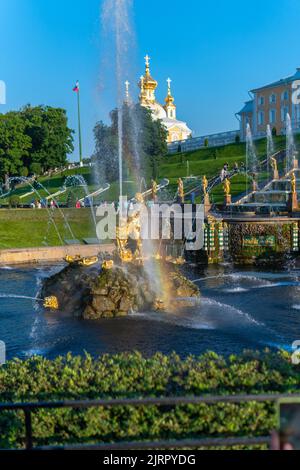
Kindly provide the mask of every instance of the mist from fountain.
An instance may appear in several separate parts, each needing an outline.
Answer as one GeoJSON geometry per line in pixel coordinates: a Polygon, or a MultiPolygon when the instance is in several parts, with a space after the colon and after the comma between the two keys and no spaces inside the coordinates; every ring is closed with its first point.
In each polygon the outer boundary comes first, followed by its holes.
{"type": "Polygon", "coordinates": [[[110,36],[114,37],[115,74],[116,78],[117,99],[118,121],[118,149],[119,171],[119,189],[120,197],[123,197],[123,117],[124,95],[124,77],[128,77],[128,68],[127,57],[129,51],[132,47],[133,29],[131,23],[131,14],[132,0],[104,0],[102,10],[102,28],[108,32],[110,36]]]}
{"type": "Polygon", "coordinates": [[[295,143],[292,126],[291,118],[289,113],[287,113],[286,118],[286,173],[289,173],[294,167],[296,156],[296,148],[295,143]]]}
{"type": "MultiPolygon", "coordinates": [[[[140,159],[139,137],[141,128],[141,124],[138,118],[139,113],[137,111],[129,93],[129,85],[130,71],[134,68],[133,64],[133,60],[129,61],[129,55],[132,55],[134,49],[135,37],[134,30],[131,19],[133,15],[132,8],[133,0],[105,0],[103,5],[102,16],[102,22],[104,31],[108,25],[110,29],[109,34],[114,36],[114,52],[116,57],[115,66],[117,96],[118,118],[118,144],[119,166],[119,176],[120,196],[123,196],[123,165],[127,164],[134,176],[138,187],[143,175],[141,170],[140,159]],[[125,116],[129,123],[131,130],[129,135],[124,136],[124,120],[125,116]],[[124,155],[124,139],[127,147],[131,150],[124,155]],[[126,87],[127,94],[124,97],[124,88],[125,80],[127,80],[126,87]],[[129,161],[122,161],[126,159],[129,161]]],[[[142,256],[147,260],[144,264],[144,268],[159,299],[162,295],[163,283],[161,279],[161,269],[158,261],[154,259],[157,252],[156,244],[151,240],[147,240],[143,242],[142,252],[142,256]]]]}
{"type": "Polygon", "coordinates": [[[258,161],[257,157],[251,129],[250,125],[248,122],[246,129],[246,189],[248,193],[248,181],[247,177],[251,175],[253,179],[257,173],[258,169],[258,161]]]}
{"type": "Polygon", "coordinates": [[[270,174],[271,164],[270,159],[272,155],[273,155],[275,151],[274,142],[271,129],[271,127],[268,123],[267,128],[267,165],[268,181],[270,178],[270,174]]]}
{"type": "Polygon", "coordinates": [[[85,193],[86,200],[87,199],[88,199],[91,212],[91,214],[94,224],[95,228],[95,232],[96,232],[97,224],[96,216],[94,208],[93,202],[94,201],[89,198],[90,193],[89,188],[85,179],[82,175],[71,175],[66,178],[65,183],[65,187],[67,188],[71,186],[76,186],[75,182],[76,183],[78,183],[78,186],[82,187],[85,193]]]}
{"type": "MultiPolygon", "coordinates": [[[[8,179],[10,184],[15,182],[18,183],[23,183],[27,184],[38,198],[40,200],[44,199],[39,192],[37,186],[45,192],[50,196],[51,196],[50,192],[40,183],[36,182],[36,186],[33,185],[30,178],[22,177],[12,177],[8,179]]],[[[53,212],[46,206],[46,208],[50,223],[52,223],[54,227],[58,237],[62,245],[64,245],[63,240],[56,223],[53,217],[53,212]]],[[[62,210],[58,206],[57,208],[64,221],[65,226],[68,230],[70,234],[73,241],[75,238],[74,234],[62,210]]]]}

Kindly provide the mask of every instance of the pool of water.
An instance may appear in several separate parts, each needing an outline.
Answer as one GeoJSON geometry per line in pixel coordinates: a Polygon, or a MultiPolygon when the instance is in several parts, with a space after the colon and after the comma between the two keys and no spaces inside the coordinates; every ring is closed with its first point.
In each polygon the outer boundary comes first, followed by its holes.
{"type": "Polygon", "coordinates": [[[184,357],[190,354],[200,354],[210,349],[221,354],[234,354],[246,349],[283,348],[290,351],[293,340],[300,339],[300,270],[292,269],[288,271],[274,272],[234,269],[230,264],[217,267],[210,267],[200,271],[192,266],[188,266],[189,277],[197,282],[202,294],[201,305],[180,314],[151,312],[143,314],[136,314],[127,318],[89,322],[67,317],[57,313],[48,312],[32,301],[24,299],[15,299],[5,296],[12,295],[37,296],[43,279],[62,268],[58,266],[50,266],[10,268],[0,268],[0,339],[6,343],[8,360],[14,357],[25,358],[37,354],[52,358],[70,352],[74,354],[82,354],[86,351],[94,356],[104,353],[117,353],[127,351],[139,351],[145,355],[150,355],[158,351],[168,354],[174,351],[184,357]]]}

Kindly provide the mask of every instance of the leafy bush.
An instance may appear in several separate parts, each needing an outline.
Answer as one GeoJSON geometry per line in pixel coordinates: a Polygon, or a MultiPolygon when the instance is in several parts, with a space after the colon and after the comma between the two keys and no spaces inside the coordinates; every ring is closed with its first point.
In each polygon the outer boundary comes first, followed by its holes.
{"type": "Polygon", "coordinates": [[[25,177],[27,177],[29,173],[28,169],[27,167],[23,167],[20,171],[20,176],[25,177]]]}
{"type": "Polygon", "coordinates": [[[17,195],[12,195],[9,199],[9,207],[12,208],[16,208],[20,205],[21,201],[19,196],[17,195]]]}
{"type": "Polygon", "coordinates": [[[41,175],[42,171],[43,171],[42,168],[41,164],[35,162],[30,165],[30,169],[31,173],[38,176],[41,175]]]}
{"type": "MultiPolygon", "coordinates": [[[[198,358],[192,357],[182,360],[176,355],[166,356],[159,353],[150,358],[144,358],[138,353],[133,354],[105,355],[95,361],[90,357],[61,357],[52,361],[36,357],[26,361],[15,360],[0,369],[0,402],[45,401],[131,397],[190,396],[287,392],[299,392],[300,368],[291,364],[287,353],[248,353],[240,356],[232,356],[226,359],[213,353],[208,353],[198,358]]],[[[142,406],[138,407],[120,406],[106,409],[100,408],[80,411],[67,409],[37,411],[33,415],[33,429],[36,445],[71,443],[113,442],[125,440],[172,439],[205,436],[256,436],[267,435],[276,425],[275,404],[251,402],[242,404],[190,405],[171,407],[142,406]]],[[[0,417],[0,448],[22,447],[24,443],[24,417],[22,412],[1,412],[0,417]]]]}

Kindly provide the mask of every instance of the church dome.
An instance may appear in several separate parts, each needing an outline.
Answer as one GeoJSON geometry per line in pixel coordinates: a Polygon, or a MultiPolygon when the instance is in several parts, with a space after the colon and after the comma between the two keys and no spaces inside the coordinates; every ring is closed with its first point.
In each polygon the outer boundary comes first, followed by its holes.
{"type": "Polygon", "coordinates": [[[164,108],[159,103],[155,102],[148,105],[149,108],[152,112],[153,118],[157,120],[160,119],[165,119],[167,116],[167,114],[164,108]]]}

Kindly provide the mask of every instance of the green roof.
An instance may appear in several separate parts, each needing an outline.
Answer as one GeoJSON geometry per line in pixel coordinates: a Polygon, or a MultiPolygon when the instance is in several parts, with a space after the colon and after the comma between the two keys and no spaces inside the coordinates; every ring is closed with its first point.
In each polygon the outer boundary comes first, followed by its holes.
{"type": "Polygon", "coordinates": [[[297,68],[297,70],[295,74],[293,75],[274,82],[264,86],[256,88],[250,91],[253,93],[264,89],[271,88],[284,85],[287,85],[291,83],[296,80],[300,80],[300,68],[297,68]]]}

